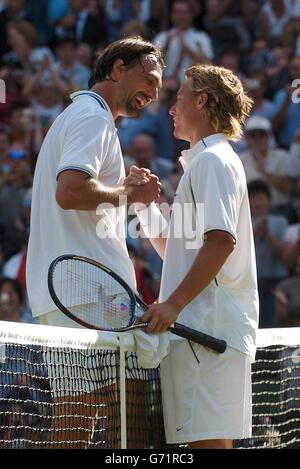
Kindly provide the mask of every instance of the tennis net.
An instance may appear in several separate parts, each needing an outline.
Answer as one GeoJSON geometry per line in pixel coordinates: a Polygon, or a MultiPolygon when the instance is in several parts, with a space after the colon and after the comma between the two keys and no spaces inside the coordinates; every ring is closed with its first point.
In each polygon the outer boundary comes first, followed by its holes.
{"type": "MultiPolygon", "coordinates": [[[[141,369],[134,350],[134,341],[131,334],[101,333],[96,331],[0,322],[0,448],[103,448],[107,449],[128,448],[165,448],[163,422],[160,393],[159,369],[141,369]]],[[[235,448],[300,448],[300,328],[286,329],[267,329],[259,331],[257,357],[252,369],[253,391],[253,437],[248,440],[235,441],[235,448]]]]}

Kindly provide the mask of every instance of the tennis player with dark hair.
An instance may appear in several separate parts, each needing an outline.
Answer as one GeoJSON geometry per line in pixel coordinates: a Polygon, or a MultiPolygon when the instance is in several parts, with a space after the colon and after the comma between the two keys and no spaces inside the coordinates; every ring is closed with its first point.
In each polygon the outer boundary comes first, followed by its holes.
{"type": "MultiPolygon", "coordinates": [[[[152,101],[157,99],[161,83],[164,64],[160,50],[150,43],[139,38],[129,38],[110,44],[97,61],[90,91],[78,91],[71,95],[72,102],[54,122],[43,143],[38,159],[33,183],[31,228],[27,260],[27,286],[33,316],[40,316],[40,323],[55,326],[80,327],[57,310],[49,295],[47,283],[47,274],[50,263],[58,256],[67,253],[82,255],[96,260],[110,267],[127,280],[132,288],[136,287],[134,269],[126,247],[125,223],[126,205],[138,202],[147,205],[159,197],[160,184],[157,178],[148,171],[142,172],[141,185],[125,184],[125,170],[115,123],[119,116],[136,116],[152,101]]],[[[85,439],[85,431],[81,439],[85,439]]]]}
{"type": "Polygon", "coordinates": [[[255,254],[245,174],[241,161],[228,142],[240,138],[241,128],[251,108],[252,101],[245,93],[239,79],[229,70],[214,66],[196,65],[187,69],[185,81],[179,90],[176,102],[170,111],[174,121],[174,133],[176,137],[190,142],[190,149],[183,151],[181,161],[185,172],[178,187],[173,207],[167,239],[155,239],[154,243],[164,259],[159,304],[152,304],[141,319],[149,322],[148,332],[163,332],[175,321],[225,340],[228,345],[224,354],[218,354],[200,345],[172,337],[169,355],[161,362],[161,377],[166,435],[168,444],[187,443],[190,448],[203,448],[222,449],[231,448],[233,439],[249,438],[251,434],[251,362],[255,356],[258,304],[255,254]]]}

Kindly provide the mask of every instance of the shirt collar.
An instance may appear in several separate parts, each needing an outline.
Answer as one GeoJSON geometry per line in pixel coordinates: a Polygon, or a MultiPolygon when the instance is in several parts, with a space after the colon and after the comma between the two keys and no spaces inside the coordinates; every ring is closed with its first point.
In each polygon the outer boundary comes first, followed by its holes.
{"type": "Polygon", "coordinates": [[[83,91],[78,91],[71,94],[70,97],[72,101],[81,96],[87,96],[92,97],[98,102],[102,109],[103,109],[108,112],[108,113],[114,123],[114,119],[110,109],[106,101],[98,94],[92,91],[86,90],[81,90],[83,91]]]}
{"type": "Polygon", "coordinates": [[[225,135],[222,133],[216,133],[218,134],[213,134],[198,141],[192,148],[182,151],[182,156],[178,159],[182,165],[183,169],[185,170],[187,166],[191,163],[194,158],[206,149],[216,144],[227,140],[225,135]]]}

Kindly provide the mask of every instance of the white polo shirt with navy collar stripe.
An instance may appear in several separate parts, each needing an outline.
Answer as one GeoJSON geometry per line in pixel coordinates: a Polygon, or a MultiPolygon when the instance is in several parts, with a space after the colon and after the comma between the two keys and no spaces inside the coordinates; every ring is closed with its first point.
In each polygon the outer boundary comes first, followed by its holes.
{"type": "Polygon", "coordinates": [[[204,241],[206,232],[217,230],[227,231],[235,240],[235,248],[222,267],[216,278],[181,311],[177,321],[190,327],[226,340],[230,346],[255,358],[256,334],[258,323],[258,301],[255,254],[245,174],[242,163],[223,134],[214,134],[200,141],[191,149],[183,151],[181,161],[184,169],[184,173],[178,186],[173,206],[165,252],[161,284],[160,301],[165,301],[181,282],[191,267],[204,241]]]}
{"type": "Polygon", "coordinates": [[[34,316],[39,316],[56,309],[48,293],[47,274],[49,266],[53,259],[62,254],[75,254],[89,257],[106,265],[123,277],[132,288],[136,287],[134,268],[127,251],[126,242],[125,220],[126,210],[125,206],[95,211],[63,210],[56,202],[57,177],[61,172],[69,169],[83,171],[105,186],[121,186],[124,180],[125,172],[123,160],[114,120],[108,105],[101,96],[90,91],[80,91],[71,95],[72,102],[55,121],[48,132],[41,148],[36,167],[33,186],[31,224],[27,263],[27,285],[30,304],[34,316]]]}

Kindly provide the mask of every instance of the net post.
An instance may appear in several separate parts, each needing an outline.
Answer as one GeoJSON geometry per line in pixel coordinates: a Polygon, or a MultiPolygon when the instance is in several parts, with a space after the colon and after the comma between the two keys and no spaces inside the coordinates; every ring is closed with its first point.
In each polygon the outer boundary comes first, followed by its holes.
{"type": "Polygon", "coordinates": [[[121,428],[121,449],[127,449],[127,429],[126,406],[126,381],[125,366],[126,368],[125,357],[124,335],[121,333],[118,338],[119,338],[120,347],[119,348],[119,365],[120,387],[120,406],[121,428]]]}

